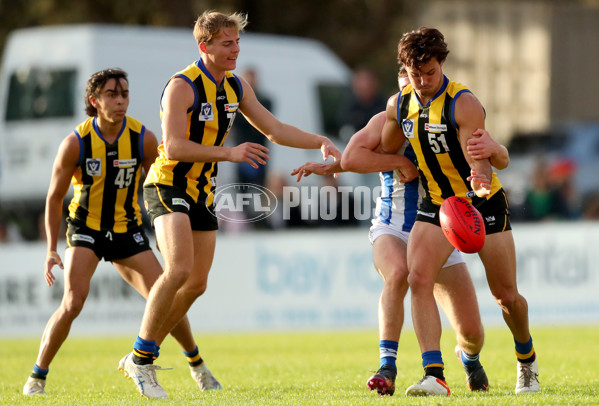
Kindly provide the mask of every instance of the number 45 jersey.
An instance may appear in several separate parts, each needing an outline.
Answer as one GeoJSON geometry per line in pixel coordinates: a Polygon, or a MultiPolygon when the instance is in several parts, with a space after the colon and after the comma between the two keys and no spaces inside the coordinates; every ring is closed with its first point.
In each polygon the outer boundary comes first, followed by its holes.
{"type": "MultiPolygon", "coordinates": [[[[459,137],[459,129],[455,119],[454,112],[455,102],[460,95],[471,91],[462,84],[450,80],[444,76],[443,85],[433,99],[425,106],[421,105],[411,84],[405,87],[399,96],[397,107],[397,114],[398,122],[411,145],[416,156],[420,178],[425,194],[423,199],[440,206],[446,198],[456,195],[466,199],[475,205],[482,200],[474,195],[467,177],[470,176],[470,167],[464,156],[459,137]]],[[[489,198],[501,189],[501,185],[494,171],[491,184],[492,194],[489,198]]]]}
{"type": "Polygon", "coordinates": [[[78,166],[71,181],[75,191],[69,206],[69,217],[94,230],[122,233],[141,225],[142,221],[138,197],[138,190],[142,174],[143,152],[143,139],[146,128],[136,119],[126,116],[120,134],[113,143],[108,143],[103,137],[97,125],[95,117],[89,118],[74,130],[80,142],[80,149],[78,166]]]}

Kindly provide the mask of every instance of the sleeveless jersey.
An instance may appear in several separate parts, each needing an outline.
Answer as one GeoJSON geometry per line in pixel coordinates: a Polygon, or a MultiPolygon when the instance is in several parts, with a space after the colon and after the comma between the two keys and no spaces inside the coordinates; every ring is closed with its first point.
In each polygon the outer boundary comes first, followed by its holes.
{"type": "Polygon", "coordinates": [[[96,118],[89,118],[75,129],[80,145],[78,166],[71,180],[75,192],[69,206],[69,216],[94,230],[122,233],[142,224],[140,208],[138,201],[138,189],[141,178],[143,159],[143,139],[146,127],[132,117],[126,116],[120,133],[112,145],[105,141],[96,123],[96,118]]]}
{"type": "MultiPolygon", "coordinates": [[[[414,150],[417,159],[421,182],[425,192],[424,199],[432,201],[435,205],[441,205],[446,198],[454,195],[465,198],[476,205],[486,199],[477,197],[471,189],[470,182],[466,180],[470,173],[470,167],[464,155],[459,138],[459,131],[454,114],[455,102],[459,96],[465,92],[471,92],[464,85],[451,81],[444,76],[442,87],[426,106],[421,105],[411,84],[405,87],[398,96],[397,109],[397,119],[404,133],[414,150]]],[[[491,183],[491,194],[489,198],[501,189],[501,185],[494,171],[491,183]]]]}
{"type": "MultiPolygon", "coordinates": [[[[208,71],[200,59],[170,78],[183,78],[192,86],[195,95],[193,106],[187,111],[187,125],[186,138],[200,144],[210,146],[222,146],[233,123],[239,104],[243,97],[241,84],[236,76],[227,70],[222,85],[217,84],[212,75],[208,71]]],[[[164,147],[162,142],[158,149],[159,155],[146,177],[145,184],[160,184],[177,187],[183,190],[196,202],[201,201],[209,205],[213,204],[215,184],[218,169],[217,162],[183,162],[167,159],[164,153],[164,147]]]]}
{"type": "MultiPolygon", "coordinates": [[[[418,206],[421,200],[422,192],[418,178],[415,179],[408,183],[401,183],[397,169],[390,171],[380,172],[381,190],[380,196],[377,198],[375,216],[372,221],[373,226],[383,224],[399,231],[410,232],[415,221],[418,206]]],[[[410,144],[406,141],[398,153],[402,154],[416,164],[415,154],[410,144]]]]}

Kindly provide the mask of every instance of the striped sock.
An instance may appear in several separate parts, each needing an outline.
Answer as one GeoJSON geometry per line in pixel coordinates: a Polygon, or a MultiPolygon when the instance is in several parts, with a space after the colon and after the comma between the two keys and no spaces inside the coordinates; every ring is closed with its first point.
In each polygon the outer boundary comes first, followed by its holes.
{"type": "Polygon", "coordinates": [[[48,372],[49,374],[49,369],[44,369],[40,368],[37,364],[34,364],[32,371],[31,377],[44,380],[46,379],[48,372]]]}
{"type": "Polygon", "coordinates": [[[133,346],[133,362],[138,365],[143,365],[152,364],[154,359],[157,357],[159,347],[157,346],[155,341],[145,340],[138,336],[133,346]]]}
{"type": "Polygon", "coordinates": [[[201,365],[203,362],[203,360],[199,354],[199,351],[197,345],[194,350],[190,352],[186,352],[184,350],[183,352],[187,359],[190,366],[191,367],[195,367],[201,365]]]}
{"type": "Polygon", "coordinates": [[[469,371],[473,370],[479,367],[481,364],[479,360],[479,354],[470,354],[466,353],[462,348],[461,353],[461,360],[466,370],[469,371]]]}
{"type": "Polygon", "coordinates": [[[422,353],[422,364],[425,371],[425,375],[429,375],[445,380],[443,372],[444,366],[441,351],[429,351],[422,353]]]}
{"type": "Polygon", "coordinates": [[[536,357],[533,344],[532,338],[531,336],[527,343],[521,343],[514,340],[515,344],[515,349],[517,358],[519,362],[524,363],[529,363],[534,361],[536,357]]]}
{"type": "Polygon", "coordinates": [[[396,364],[398,345],[398,341],[386,340],[380,340],[379,344],[380,360],[380,368],[386,365],[390,365],[396,369],[396,364]]]}

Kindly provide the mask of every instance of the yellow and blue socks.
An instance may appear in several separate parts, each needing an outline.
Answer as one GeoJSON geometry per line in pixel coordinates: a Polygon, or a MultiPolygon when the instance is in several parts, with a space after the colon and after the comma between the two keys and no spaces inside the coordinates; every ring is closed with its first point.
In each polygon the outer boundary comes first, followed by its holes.
{"type": "Polygon", "coordinates": [[[527,343],[521,343],[514,340],[515,344],[515,349],[517,358],[519,362],[524,363],[529,363],[533,362],[536,358],[536,356],[533,344],[532,338],[531,336],[527,343]]]}
{"type": "Polygon", "coordinates": [[[46,380],[47,375],[49,371],[49,369],[44,369],[40,368],[37,364],[34,364],[32,371],[31,377],[38,379],[46,380]]]}
{"type": "Polygon", "coordinates": [[[152,364],[154,359],[158,357],[159,346],[157,346],[155,340],[144,340],[138,336],[133,346],[133,353],[132,357],[133,361],[136,365],[143,365],[152,364]]]}
{"type": "Polygon", "coordinates": [[[445,381],[443,372],[444,368],[441,351],[428,351],[423,353],[422,354],[422,364],[426,375],[430,375],[445,381]]]}
{"type": "Polygon", "coordinates": [[[379,344],[380,362],[380,367],[386,366],[390,366],[397,370],[396,363],[398,347],[398,342],[390,340],[380,340],[379,344]]]}
{"type": "Polygon", "coordinates": [[[204,362],[202,358],[199,354],[199,351],[197,345],[194,350],[189,352],[183,351],[184,354],[187,359],[189,366],[193,368],[198,366],[202,364],[204,362]]]}

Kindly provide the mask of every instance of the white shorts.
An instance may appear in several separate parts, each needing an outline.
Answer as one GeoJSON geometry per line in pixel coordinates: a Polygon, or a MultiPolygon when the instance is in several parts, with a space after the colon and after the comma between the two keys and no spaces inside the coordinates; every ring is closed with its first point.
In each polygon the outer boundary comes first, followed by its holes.
{"type": "MultiPolygon", "coordinates": [[[[374,242],[379,236],[387,234],[392,235],[400,239],[406,243],[408,243],[409,233],[404,231],[393,228],[383,224],[378,223],[378,224],[370,226],[369,237],[371,244],[374,244],[374,242]]],[[[442,268],[446,268],[461,263],[465,263],[461,252],[456,249],[454,249],[443,266],[442,268]]]]}

